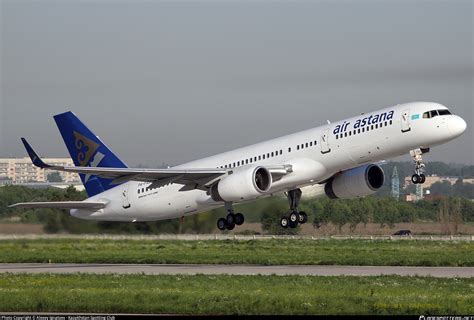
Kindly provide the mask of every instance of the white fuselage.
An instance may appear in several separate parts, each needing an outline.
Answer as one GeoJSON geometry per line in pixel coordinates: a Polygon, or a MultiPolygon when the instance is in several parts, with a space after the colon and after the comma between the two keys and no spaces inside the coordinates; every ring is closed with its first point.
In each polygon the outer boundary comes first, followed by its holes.
{"type": "MultiPolygon", "coordinates": [[[[447,142],[462,134],[466,126],[464,120],[455,115],[447,115],[430,118],[423,118],[423,113],[432,110],[448,109],[442,105],[430,102],[415,102],[400,105],[357,116],[351,118],[255,144],[180,165],[174,168],[228,168],[234,170],[244,166],[261,166],[292,165],[292,171],[279,180],[272,183],[271,190],[261,197],[323,182],[337,173],[366,164],[405,154],[414,149],[431,147],[447,142]]],[[[224,205],[224,202],[214,202],[208,192],[201,190],[179,191],[184,185],[171,184],[148,191],[146,187],[151,183],[130,181],[88,199],[90,201],[106,201],[106,208],[93,212],[85,210],[71,210],[71,215],[84,219],[118,221],[148,221],[168,219],[194,214],[224,205]]]]}

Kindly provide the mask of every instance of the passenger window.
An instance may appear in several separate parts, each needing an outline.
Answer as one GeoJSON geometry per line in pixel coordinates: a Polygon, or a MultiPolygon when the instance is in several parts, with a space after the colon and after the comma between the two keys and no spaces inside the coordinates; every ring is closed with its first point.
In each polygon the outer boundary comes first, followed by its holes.
{"type": "Polygon", "coordinates": [[[258,160],[261,160],[261,155],[259,155],[258,158],[258,160]]]}
{"type": "Polygon", "coordinates": [[[392,120],[390,120],[390,125],[392,125],[392,120]]]}
{"type": "Polygon", "coordinates": [[[300,147],[298,146],[300,145],[297,145],[297,149],[298,151],[300,147]]]}
{"type": "Polygon", "coordinates": [[[274,155],[274,152],[271,152],[271,157],[275,156],[274,155]]]}
{"type": "Polygon", "coordinates": [[[265,154],[263,154],[263,159],[265,159],[265,154]]]}
{"type": "Polygon", "coordinates": [[[336,135],[336,139],[338,139],[338,135],[336,135]]]}
{"type": "Polygon", "coordinates": [[[317,141],[315,139],[314,143],[315,147],[317,145],[317,141]]]}
{"type": "Polygon", "coordinates": [[[374,125],[371,125],[371,130],[374,130],[374,125]]]}
{"type": "Polygon", "coordinates": [[[280,150],[280,155],[282,155],[282,150],[280,150]]]}
{"type": "Polygon", "coordinates": [[[237,166],[240,166],[240,161],[238,161],[237,164],[237,166]]]}
{"type": "Polygon", "coordinates": [[[308,142],[307,144],[306,142],[305,147],[308,148],[309,144],[308,146],[308,142]]]}
{"type": "Polygon", "coordinates": [[[313,144],[312,140],[309,145],[312,146],[313,144]]]}
{"type": "Polygon", "coordinates": [[[361,129],[359,128],[358,130],[358,134],[360,134],[361,133],[361,129]]]}
{"type": "Polygon", "coordinates": [[[247,160],[246,158],[245,163],[248,164],[249,162],[248,158],[247,160]]]}
{"type": "Polygon", "coordinates": [[[346,133],[345,131],[344,136],[347,137],[347,132],[346,133]]]}
{"type": "Polygon", "coordinates": [[[290,154],[291,151],[291,147],[288,147],[288,151],[290,154]]]}

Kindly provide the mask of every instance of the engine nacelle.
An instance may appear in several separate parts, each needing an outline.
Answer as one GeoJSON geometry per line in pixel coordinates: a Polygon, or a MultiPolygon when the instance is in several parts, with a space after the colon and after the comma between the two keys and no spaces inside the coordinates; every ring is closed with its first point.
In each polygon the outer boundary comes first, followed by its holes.
{"type": "Polygon", "coordinates": [[[210,188],[210,192],[211,198],[215,201],[226,201],[230,202],[237,201],[235,202],[246,200],[253,199],[269,191],[272,184],[272,177],[270,173],[266,168],[258,166],[252,166],[250,167],[245,167],[234,170],[233,173],[226,176],[210,188]]]}
{"type": "Polygon", "coordinates": [[[383,170],[379,165],[369,164],[345,171],[336,176],[326,183],[324,190],[326,194],[329,198],[336,199],[334,198],[348,199],[368,196],[376,192],[383,184],[385,179],[383,170]]]}

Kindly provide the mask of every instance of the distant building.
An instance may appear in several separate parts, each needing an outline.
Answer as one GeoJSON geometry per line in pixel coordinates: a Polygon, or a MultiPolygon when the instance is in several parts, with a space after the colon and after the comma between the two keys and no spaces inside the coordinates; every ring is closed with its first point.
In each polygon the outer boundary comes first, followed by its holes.
{"type": "Polygon", "coordinates": [[[428,201],[432,201],[439,200],[446,198],[446,196],[444,195],[435,194],[427,193],[429,194],[425,194],[424,199],[424,200],[428,201]]]}
{"type": "MultiPolygon", "coordinates": [[[[23,158],[0,158],[0,184],[22,184],[30,182],[47,182],[47,175],[54,171],[46,171],[35,166],[31,162],[30,158],[27,157],[23,158]]],[[[61,166],[72,166],[74,165],[71,159],[67,158],[45,158],[44,161],[51,164],[61,166]]],[[[80,179],[78,175],[74,173],[64,172],[60,172],[63,182],[72,184],[79,183],[80,179]]]]}
{"type": "Polygon", "coordinates": [[[417,197],[416,194],[410,193],[409,194],[405,194],[403,198],[404,201],[408,202],[412,202],[417,201],[417,197]]]}

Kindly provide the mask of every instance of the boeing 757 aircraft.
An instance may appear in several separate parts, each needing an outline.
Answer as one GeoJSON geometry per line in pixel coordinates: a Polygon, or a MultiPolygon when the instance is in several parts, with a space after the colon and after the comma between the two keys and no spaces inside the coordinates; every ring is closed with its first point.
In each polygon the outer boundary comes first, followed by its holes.
{"type": "Polygon", "coordinates": [[[289,201],[289,212],[281,218],[280,223],[283,228],[294,227],[307,221],[307,214],[298,210],[303,186],[313,186],[330,198],[354,198],[367,196],[377,191],[384,184],[384,172],[377,163],[385,159],[409,153],[414,161],[413,184],[425,182],[423,155],[433,147],[447,142],[461,135],[466,130],[466,123],[461,117],[454,115],[443,105],[431,102],[414,102],[399,105],[325,125],[165,169],[131,169],[121,160],[71,112],[57,114],[54,118],[75,166],[55,166],[44,163],[24,138],[22,140],[34,165],[44,169],[78,173],[90,198],[83,201],[18,203],[10,207],[70,209],[71,216],[83,219],[109,221],[149,221],[169,219],[191,215],[224,205],[228,214],[216,222],[220,230],[231,230],[244,222],[244,214],[234,212],[232,204],[251,201],[285,192],[289,201]]]}

